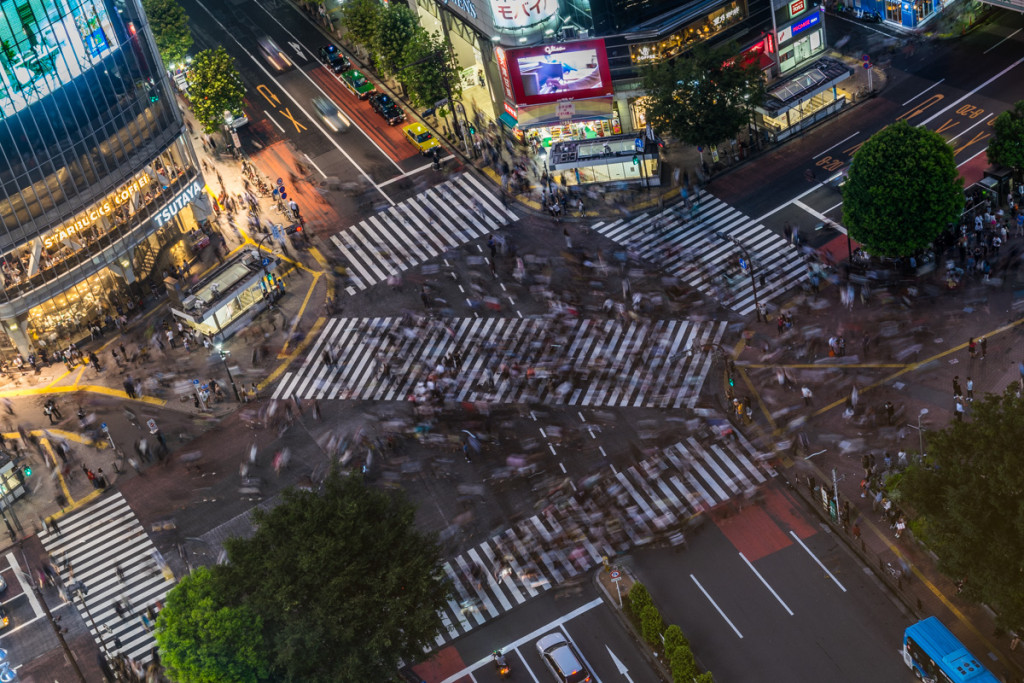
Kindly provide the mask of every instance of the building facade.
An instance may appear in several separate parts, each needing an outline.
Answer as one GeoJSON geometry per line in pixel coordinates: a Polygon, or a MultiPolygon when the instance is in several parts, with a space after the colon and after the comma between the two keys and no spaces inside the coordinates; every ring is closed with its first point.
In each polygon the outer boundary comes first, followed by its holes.
{"type": "Polygon", "coordinates": [[[90,325],[134,309],[158,258],[208,214],[198,200],[205,185],[172,91],[138,0],[0,0],[0,305],[0,352],[27,354],[40,349],[54,350],[85,335],[90,325]]]}

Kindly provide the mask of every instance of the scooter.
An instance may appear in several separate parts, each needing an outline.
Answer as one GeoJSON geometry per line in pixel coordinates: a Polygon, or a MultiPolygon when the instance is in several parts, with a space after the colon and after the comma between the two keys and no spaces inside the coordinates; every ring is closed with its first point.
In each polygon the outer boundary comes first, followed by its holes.
{"type": "Polygon", "coordinates": [[[495,650],[492,655],[497,672],[500,678],[504,679],[510,677],[510,668],[505,657],[500,650],[495,650]]]}

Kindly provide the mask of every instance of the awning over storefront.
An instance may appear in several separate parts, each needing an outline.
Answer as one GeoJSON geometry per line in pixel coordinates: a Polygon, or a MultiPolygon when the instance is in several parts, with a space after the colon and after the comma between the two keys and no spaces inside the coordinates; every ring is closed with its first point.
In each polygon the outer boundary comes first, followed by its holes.
{"type": "Polygon", "coordinates": [[[778,117],[791,109],[798,107],[802,102],[836,85],[852,75],[853,69],[842,62],[829,58],[822,58],[799,72],[780,81],[769,90],[764,104],[755,110],[762,114],[774,118],[778,117]]]}
{"type": "Polygon", "coordinates": [[[518,122],[517,120],[507,113],[504,112],[500,114],[499,119],[501,123],[509,128],[515,128],[518,122]]]}
{"type": "Polygon", "coordinates": [[[572,101],[574,111],[570,118],[561,118],[558,112],[559,102],[530,106],[518,106],[519,118],[517,124],[520,129],[563,123],[594,120],[599,119],[611,119],[613,115],[613,100],[611,96],[572,101]]]}

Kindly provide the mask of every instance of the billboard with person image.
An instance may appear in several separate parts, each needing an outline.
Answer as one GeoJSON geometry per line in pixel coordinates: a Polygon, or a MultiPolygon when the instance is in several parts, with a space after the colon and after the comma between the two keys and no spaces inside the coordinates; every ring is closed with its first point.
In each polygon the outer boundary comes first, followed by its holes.
{"type": "Polygon", "coordinates": [[[582,99],[612,94],[612,83],[603,40],[583,40],[507,51],[506,60],[499,60],[499,64],[506,63],[509,71],[508,80],[516,103],[526,105],[549,103],[564,99],[582,99]]]}

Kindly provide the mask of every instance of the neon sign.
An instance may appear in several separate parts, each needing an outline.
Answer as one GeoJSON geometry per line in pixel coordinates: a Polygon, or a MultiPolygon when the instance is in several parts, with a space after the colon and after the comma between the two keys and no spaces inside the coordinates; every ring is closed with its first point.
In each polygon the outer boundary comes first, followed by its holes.
{"type": "Polygon", "coordinates": [[[93,206],[90,210],[75,221],[54,231],[44,238],[43,243],[47,250],[60,243],[89,228],[102,217],[112,214],[116,207],[129,202],[134,194],[140,191],[152,182],[149,176],[143,173],[108,197],[102,202],[93,206]]]}
{"type": "Polygon", "coordinates": [[[796,24],[792,25],[790,34],[795,35],[819,23],[820,19],[820,13],[815,13],[796,24]]]}

